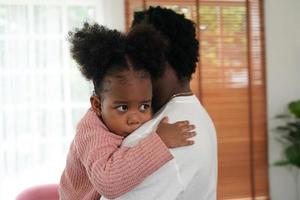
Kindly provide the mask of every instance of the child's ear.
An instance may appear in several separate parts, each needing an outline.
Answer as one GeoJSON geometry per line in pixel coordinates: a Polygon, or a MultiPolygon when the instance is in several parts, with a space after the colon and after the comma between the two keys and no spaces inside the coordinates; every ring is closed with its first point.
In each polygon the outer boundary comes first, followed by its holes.
{"type": "Polygon", "coordinates": [[[100,97],[96,96],[97,95],[93,95],[90,97],[90,101],[92,109],[93,109],[100,118],[101,115],[101,101],[100,97]]]}

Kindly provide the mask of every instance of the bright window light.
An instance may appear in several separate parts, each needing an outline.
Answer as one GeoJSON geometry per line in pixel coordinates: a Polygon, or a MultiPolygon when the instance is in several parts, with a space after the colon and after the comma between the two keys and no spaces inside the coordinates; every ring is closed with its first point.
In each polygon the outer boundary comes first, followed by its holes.
{"type": "Polygon", "coordinates": [[[86,21],[95,21],[96,17],[97,1],[83,0],[0,0],[0,178],[0,199],[10,200],[15,198],[18,193],[31,186],[59,182],[60,176],[65,165],[66,155],[71,141],[75,133],[75,126],[89,106],[89,99],[92,89],[90,84],[82,78],[75,64],[70,57],[67,39],[68,31],[81,26],[86,21]]]}

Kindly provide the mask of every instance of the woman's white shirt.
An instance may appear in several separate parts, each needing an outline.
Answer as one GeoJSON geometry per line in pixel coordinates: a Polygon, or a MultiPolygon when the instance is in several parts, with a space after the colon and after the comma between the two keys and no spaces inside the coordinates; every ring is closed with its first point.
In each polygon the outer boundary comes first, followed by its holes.
{"type": "Polygon", "coordinates": [[[179,96],[172,99],[154,115],[153,119],[149,121],[124,139],[122,146],[133,147],[142,139],[154,131],[163,117],[168,116],[170,124],[178,121],[187,120],[196,126],[196,131],[197,135],[193,138],[195,144],[191,146],[172,149],[170,151],[174,158],[155,172],[149,176],[140,184],[132,190],[118,198],[118,200],[135,200],[139,199],[148,200],[173,200],[177,199],[184,200],[216,200],[217,182],[217,142],[215,129],[212,121],[208,114],[195,95],[190,96],[179,96]]]}

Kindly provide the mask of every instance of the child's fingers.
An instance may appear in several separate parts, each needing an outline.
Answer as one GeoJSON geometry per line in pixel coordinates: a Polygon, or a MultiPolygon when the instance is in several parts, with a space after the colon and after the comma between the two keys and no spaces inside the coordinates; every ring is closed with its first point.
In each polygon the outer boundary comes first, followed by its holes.
{"type": "Polygon", "coordinates": [[[191,138],[195,136],[196,136],[196,132],[194,131],[190,132],[186,132],[184,135],[184,138],[189,139],[187,138],[191,138]]]}
{"type": "Polygon", "coordinates": [[[195,125],[184,125],[186,126],[182,126],[181,130],[184,132],[188,132],[195,129],[195,125]]]}
{"type": "Polygon", "coordinates": [[[165,116],[163,119],[164,124],[165,123],[168,123],[169,119],[168,116],[165,116]]]}
{"type": "Polygon", "coordinates": [[[187,145],[193,145],[195,142],[192,140],[187,140],[187,145]]]}
{"type": "Polygon", "coordinates": [[[168,120],[168,116],[166,116],[159,122],[162,123],[168,123],[169,119],[168,120]]]}
{"type": "Polygon", "coordinates": [[[183,139],[179,141],[178,141],[172,145],[173,146],[168,148],[174,148],[188,146],[193,145],[195,142],[192,140],[187,140],[188,138],[184,139],[183,139]]]}
{"type": "Polygon", "coordinates": [[[179,121],[174,124],[177,124],[178,127],[181,127],[189,125],[189,121],[185,120],[186,121],[179,121]]]}
{"type": "Polygon", "coordinates": [[[194,141],[192,140],[187,140],[183,143],[185,147],[186,146],[189,146],[194,144],[194,141]]]}

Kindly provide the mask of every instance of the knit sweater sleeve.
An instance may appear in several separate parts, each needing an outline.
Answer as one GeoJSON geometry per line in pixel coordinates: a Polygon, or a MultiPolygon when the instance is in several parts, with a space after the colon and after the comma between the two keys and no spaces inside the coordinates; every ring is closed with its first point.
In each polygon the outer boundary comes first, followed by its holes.
{"type": "Polygon", "coordinates": [[[144,180],[148,176],[158,169],[173,158],[168,149],[156,133],[153,133],[139,142],[139,144],[131,148],[125,147],[121,147],[121,144],[123,137],[113,134],[106,129],[96,124],[94,116],[90,116],[84,123],[78,126],[77,134],[75,138],[75,144],[78,156],[83,164],[85,168],[90,181],[95,189],[102,195],[110,199],[116,198],[129,191],[144,180]]]}

